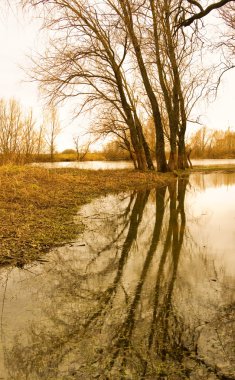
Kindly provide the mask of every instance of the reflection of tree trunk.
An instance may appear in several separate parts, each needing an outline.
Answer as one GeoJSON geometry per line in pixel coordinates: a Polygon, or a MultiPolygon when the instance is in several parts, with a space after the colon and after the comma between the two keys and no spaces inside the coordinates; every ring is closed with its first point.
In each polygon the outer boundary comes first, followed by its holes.
{"type": "Polygon", "coordinates": [[[137,193],[135,204],[134,204],[130,218],[129,229],[125,240],[122,249],[118,263],[117,273],[111,286],[106,289],[105,294],[100,295],[100,302],[101,300],[100,308],[89,318],[84,327],[86,330],[90,325],[90,324],[105,312],[107,305],[111,302],[112,298],[115,294],[117,288],[120,283],[121,278],[123,274],[124,267],[130,251],[133,244],[136,239],[139,225],[142,219],[143,213],[149,196],[150,190],[142,191],[137,193]]]}
{"type": "Polygon", "coordinates": [[[129,320],[133,320],[133,316],[135,312],[137,304],[140,298],[143,285],[154,254],[156,251],[157,246],[159,242],[162,228],[163,217],[164,217],[165,204],[164,200],[165,200],[166,187],[161,187],[163,188],[156,189],[156,216],[154,229],[151,244],[146,256],[145,262],[143,268],[138,284],[136,288],[134,300],[130,306],[129,320]]]}
{"type": "Polygon", "coordinates": [[[130,219],[129,229],[124,243],[119,261],[118,269],[116,277],[114,280],[112,287],[116,287],[119,282],[122,275],[125,263],[133,243],[136,239],[139,225],[142,219],[143,214],[150,192],[149,190],[145,190],[147,191],[142,191],[137,193],[136,201],[135,202],[130,219]]]}
{"type": "MultiPolygon", "coordinates": [[[[16,341],[7,355],[7,364],[16,378],[39,376],[42,372],[49,378],[61,378],[65,363],[72,363],[73,357],[77,357],[74,373],[77,378],[89,379],[94,377],[120,379],[161,379],[160,369],[165,379],[186,378],[194,360],[199,369],[203,364],[208,370],[208,374],[215,373],[218,378],[230,379],[219,370],[210,366],[201,359],[190,355],[189,366],[183,369],[182,361],[183,355],[192,354],[191,348],[185,347],[183,340],[186,331],[191,343],[194,338],[192,328],[187,331],[183,323],[174,312],[175,298],[178,298],[178,285],[176,297],[174,291],[176,284],[177,274],[186,225],[184,203],[187,181],[179,179],[178,185],[174,182],[168,186],[170,202],[170,214],[168,218],[165,202],[166,188],[156,189],[156,211],[154,227],[143,263],[134,289],[129,294],[122,286],[122,282],[129,274],[129,264],[125,265],[129,258],[129,254],[138,233],[144,233],[142,221],[149,195],[148,191],[132,194],[125,210],[116,216],[126,224],[129,219],[129,226],[117,263],[118,267],[111,284],[103,292],[99,286],[103,277],[94,278],[94,271],[86,273],[85,278],[80,278],[80,269],[75,268],[72,262],[67,266],[69,261],[58,259],[59,265],[56,276],[48,277],[54,285],[49,293],[55,295],[56,304],[46,306],[47,318],[32,329],[28,345],[25,346],[16,341]],[[155,253],[159,256],[159,266],[155,268],[155,253]],[[83,347],[87,343],[90,350],[83,347]],[[157,277],[152,277],[155,272],[157,277]]],[[[153,207],[151,202],[148,206],[153,207]]]]}
{"type": "Polygon", "coordinates": [[[123,349],[125,353],[128,349],[130,342],[133,330],[135,326],[135,315],[142,293],[143,286],[155,252],[160,239],[161,229],[162,231],[162,225],[165,207],[165,199],[166,187],[161,187],[163,188],[156,189],[156,216],[154,229],[151,244],[146,256],[144,264],[140,278],[135,291],[134,296],[132,303],[128,307],[129,311],[125,320],[118,334],[117,340],[115,344],[116,348],[110,363],[110,369],[114,364],[115,360],[118,356],[120,350],[123,349]]]}
{"type": "Polygon", "coordinates": [[[170,215],[172,226],[173,237],[172,242],[172,254],[173,268],[167,291],[165,298],[164,305],[164,317],[162,322],[163,324],[162,328],[163,334],[162,346],[160,350],[162,359],[164,359],[168,350],[170,346],[169,338],[170,340],[169,325],[169,319],[172,306],[172,298],[174,286],[176,280],[180,254],[182,246],[186,222],[185,216],[184,205],[184,201],[187,181],[183,180],[178,180],[178,207],[176,207],[177,194],[176,191],[176,186],[169,185],[170,201],[170,215]],[[181,218],[181,222],[179,226],[178,217],[179,213],[181,218]]]}
{"type": "MultiPolygon", "coordinates": [[[[154,294],[153,308],[152,315],[152,320],[149,331],[148,344],[148,350],[150,351],[154,341],[154,337],[156,332],[157,322],[158,307],[159,307],[160,292],[161,282],[163,274],[165,262],[166,262],[167,254],[170,248],[171,243],[172,231],[172,226],[171,219],[170,219],[167,233],[166,238],[164,245],[163,250],[160,261],[159,266],[157,273],[154,294]]],[[[148,365],[148,361],[146,361],[145,360],[142,375],[143,379],[144,378],[146,374],[148,365]]]]}
{"type": "MultiPolygon", "coordinates": [[[[169,321],[171,310],[171,301],[175,282],[177,274],[180,252],[182,247],[185,225],[184,201],[187,183],[187,180],[179,180],[178,185],[178,198],[177,197],[176,183],[172,183],[168,185],[170,197],[170,215],[169,224],[161,258],[159,264],[159,266],[156,277],[156,281],[153,304],[152,319],[149,330],[148,343],[148,352],[150,353],[152,347],[155,341],[155,345],[159,354],[163,360],[171,348],[169,339],[174,332],[170,333],[169,321]],[[165,297],[163,297],[163,302],[160,306],[160,300],[161,294],[166,286],[163,282],[164,278],[164,267],[166,263],[167,255],[169,250],[172,243],[172,249],[173,267],[171,276],[165,297]],[[181,224],[179,229],[178,220],[178,216],[179,212],[181,216],[181,224]],[[178,203],[178,208],[176,205],[178,199],[178,203]]],[[[145,360],[143,366],[142,377],[144,378],[146,375],[148,367],[148,361],[145,360]]],[[[177,347],[173,347],[174,353],[172,353],[177,355],[177,347]]]]}

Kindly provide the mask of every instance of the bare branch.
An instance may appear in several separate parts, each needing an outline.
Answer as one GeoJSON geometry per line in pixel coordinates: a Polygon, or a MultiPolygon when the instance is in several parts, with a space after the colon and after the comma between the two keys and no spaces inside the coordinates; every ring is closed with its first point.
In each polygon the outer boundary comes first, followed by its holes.
{"type": "MultiPolygon", "coordinates": [[[[201,10],[200,12],[195,14],[182,22],[180,25],[186,27],[192,24],[194,21],[202,18],[209,14],[209,13],[215,9],[221,8],[221,7],[230,2],[234,2],[234,0],[220,0],[219,2],[213,3],[208,6],[204,9],[203,10],[201,6],[200,8],[201,10]]],[[[188,0],[189,3],[199,6],[199,3],[198,3],[194,1],[188,0]]]]}

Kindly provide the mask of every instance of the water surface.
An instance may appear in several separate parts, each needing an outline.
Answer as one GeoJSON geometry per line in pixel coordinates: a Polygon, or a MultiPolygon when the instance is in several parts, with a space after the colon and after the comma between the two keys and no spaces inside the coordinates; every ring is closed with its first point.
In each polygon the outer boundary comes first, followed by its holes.
{"type": "MultiPolygon", "coordinates": [[[[121,169],[128,169],[133,168],[133,163],[129,161],[90,161],[78,162],[75,161],[71,162],[57,162],[49,163],[51,162],[43,163],[34,163],[31,165],[40,167],[51,168],[73,168],[93,170],[121,169]]],[[[196,160],[191,160],[193,165],[196,166],[198,165],[203,166],[232,165],[235,165],[235,159],[202,159],[198,160],[194,159],[196,160]]]]}
{"type": "Polygon", "coordinates": [[[195,174],[163,187],[102,197],[83,207],[78,216],[85,224],[84,234],[75,242],[51,252],[45,258],[47,262],[33,264],[24,268],[2,269],[0,273],[1,293],[1,322],[0,379],[24,380],[118,379],[200,380],[235,379],[235,219],[235,174],[214,173],[210,174],[195,174]]]}

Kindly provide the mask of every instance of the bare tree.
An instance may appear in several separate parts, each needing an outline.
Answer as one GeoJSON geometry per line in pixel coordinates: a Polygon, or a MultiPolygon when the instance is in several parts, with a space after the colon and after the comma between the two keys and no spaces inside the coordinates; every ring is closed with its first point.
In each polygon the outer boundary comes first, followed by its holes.
{"type": "Polygon", "coordinates": [[[56,148],[56,140],[61,131],[61,130],[58,113],[56,108],[54,107],[56,106],[52,106],[47,110],[45,120],[45,139],[47,144],[49,148],[51,161],[53,161],[56,148]]]}
{"type": "Polygon", "coordinates": [[[190,146],[192,150],[193,157],[200,158],[225,158],[234,157],[235,153],[235,133],[229,127],[226,131],[216,130],[211,130],[205,127],[203,127],[196,132],[193,136],[191,136],[190,142],[190,146]]]}
{"type": "Polygon", "coordinates": [[[0,103],[0,146],[2,155],[8,160],[15,160],[19,153],[19,142],[21,139],[23,126],[22,121],[22,115],[21,110],[19,104],[16,100],[12,99],[7,102],[2,99],[0,103]]]}
{"type": "MultiPolygon", "coordinates": [[[[196,46],[193,33],[175,29],[184,4],[178,0],[161,0],[157,2],[150,0],[140,4],[138,0],[103,0],[100,4],[86,0],[82,3],[77,0],[52,0],[48,2],[41,0],[25,0],[29,5],[42,8],[46,28],[53,30],[53,40],[48,50],[40,61],[35,62],[34,78],[40,81],[42,87],[53,101],[69,98],[80,98],[78,113],[99,107],[104,111],[117,112],[128,128],[131,142],[139,169],[153,169],[150,151],[141,121],[140,114],[143,108],[143,103],[147,104],[154,122],[155,134],[155,151],[158,170],[162,172],[178,167],[183,169],[186,165],[185,136],[188,116],[195,99],[191,99],[190,105],[187,104],[190,98],[189,93],[195,93],[195,79],[199,72],[191,70],[192,59],[196,46]],[[168,134],[171,149],[169,165],[167,165],[165,150],[165,137],[166,127],[164,123],[167,114],[168,134]],[[144,96],[141,101],[139,95],[144,96]]],[[[187,3],[190,11],[193,3],[187,3]]]]}
{"type": "Polygon", "coordinates": [[[29,1],[33,5],[42,5],[49,12],[45,12],[47,19],[46,27],[54,28],[58,35],[58,39],[51,46],[45,57],[42,65],[36,62],[35,78],[39,80],[48,93],[50,98],[63,100],[68,97],[81,97],[80,111],[89,110],[99,105],[117,109],[122,115],[130,130],[130,135],[137,159],[139,169],[153,168],[148,149],[133,101],[126,76],[123,67],[128,55],[128,36],[124,29],[118,34],[114,32],[117,21],[114,17],[110,17],[109,12],[101,10],[98,5],[90,5],[88,1],[82,4],[75,0],[71,2],[56,0],[49,3],[29,1]],[[62,30],[64,31],[63,38],[61,36],[62,30]]]}
{"type": "Polygon", "coordinates": [[[37,131],[35,127],[35,121],[33,117],[33,113],[31,109],[25,119],[24,117],[23,124],[23,132],[22,145],[21,152],[24,156],[25,160],[28,161],[36,151],[36,148],[38,144],[38,140],[40,136],[37,131]]]}
{"type": "Polygon", "coordinates": [[[160,110],[159,103],[156,96],[144,58],[144,54],[142,40],[141,27],[144,26],[139,24],[139,15],[141,15],[141,11],[138,5],[137,7],[132,6],[131,1],[127,0],[121,0],[117,2],[109,0],[108,3],[111,7],[111,9],[115,11],[128,34],[130,40],[132,45],[136,60],[145,90],[151,106],[152,114],[154,122],[156,134],[156,155],[157,167],[159,171],[164,172],[168,170],[167,162],[166,161],[165,148],[164,133],[160,110]]]}
{"type": "Polygon", "coordinates": [[[32,110],[31,110],[25,115],[19,102],[14,99],[7,101],[1,98],[0,103],[0,151],[3,162],[23,162],[32,160],[32,156],[40,150],[42,146],[42,130],[41,132],[37,129],[32,110]]]}
{"type": "Polygon", "coordinates": [[[193,67],[192,63],[199,55],[198,51],[202,47],[201,43],[196,43],[196,37],[190,30],[187,34],[182,30],[175,31],[175,21],[177,13],[177,6],[178,2],[174,0],[161,0],[157,2],[149,1],[148,6],[148,24],[144,19],[140,29],[145,28],[142,39],[146,41],[145,55],[146,64],[159,105],[164,134],[170,145],[170,156],[168,165],[171,170],[178,168],[184,169],[187,165],[185,146],[185,137],[187,122],[196,103],[203,94],[205,90],[209,75],[204,68],[193,67]],[[151,65],[147,60],[151,60],[151,65]]]}
{"type": "Polygon", "coordinates": [[[44,152],[46,143],[45,138],[45,127],[43,123],[39,126],[37,141],[36,146],[36,152],[35,152],[39,157],[40,153],[44,152]]]}
{"type": "Polygon", "coordinates": [[[91,144],[94,143],[94,139],[93,142],[90,138],[89,140],[85,142],[81,142],[81,136],[79,135],[74,135],[73,138],[74,147],[76,152],[76,157],[77,161],[81,161],[84,160],[85,157],[89,151],[91,144]]]}

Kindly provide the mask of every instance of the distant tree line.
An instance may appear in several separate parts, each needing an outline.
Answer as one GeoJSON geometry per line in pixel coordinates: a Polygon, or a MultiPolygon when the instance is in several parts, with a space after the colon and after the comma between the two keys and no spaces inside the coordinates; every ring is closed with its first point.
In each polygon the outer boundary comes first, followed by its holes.
{"type": "Polygon", "coordinates": [[[43,133],[41,128],[37,129],[32,110],[24,113],[19,103],[13,99],[8,100],[0,99],[0,159],[1,163],[15,162],[20,163],[28,161],[32,155],[40,154],[42,152],[44,141],[43,133]]]}
{"type": "Polygon", "coordinates": [[[32,109],[25,112],[22,107],[19,101],[12,99],[6,100],[4,99],[0,99],[0,164],[11,163],[27,163],[39,159],[41,154],[49,153],[49,159],[53,161],[56,149],[56,139],[61,130],[58,115],[56,109],[53,107],[47,109],[40,125],[37,125],[32,109]]]}
{"type": "Polygon", "coordinates": [[[45,108],[41,123],[36,120],[31,109],[25,111],[19,101],[13,98],[11,99],[0,99],[0,164],[14,163],[21,164],[37,161],[40,162],[67,160],[72,161],[83,161],[89,152],[90,145],[96,141],[96,137],[92,140],[84,141],[80,135],[73,136],[74,149],[65,150],[62,155],[57,153],[57,139],[62,130],[60,124],[59,115],[56,107],[52,106],[45,108]]]}
{"type": "Polygon", "coordinates": [[[191,137],[189,145],[191,150],[191,157],[196,158],[235,158],[235,131],[232,131],[229,127],[226,131],[216,130],[212,130],[204,127],[199,130],[191,137]]]}

